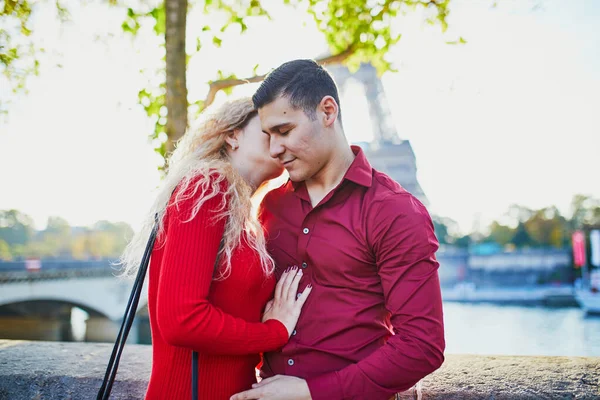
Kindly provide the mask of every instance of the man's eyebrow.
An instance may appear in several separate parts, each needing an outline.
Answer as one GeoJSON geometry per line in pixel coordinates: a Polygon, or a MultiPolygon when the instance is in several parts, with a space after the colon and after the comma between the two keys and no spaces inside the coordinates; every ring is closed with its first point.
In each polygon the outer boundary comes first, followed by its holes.
{"type": "Polygon", "coordinates": [[[281,129],[291,125],[293,124],[290,122],[284,122],[286,123],[281,123],[273,126],[269,128],[266,129],[268,130],[263,130],[263,132],[269,134],[269,132],[277,132],[279,133],[281,129]]]}

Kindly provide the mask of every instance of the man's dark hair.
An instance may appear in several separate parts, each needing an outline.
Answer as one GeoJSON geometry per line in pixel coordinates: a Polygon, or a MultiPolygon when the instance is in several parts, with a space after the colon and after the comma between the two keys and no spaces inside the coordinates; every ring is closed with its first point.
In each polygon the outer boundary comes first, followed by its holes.
{"type": "Polygon", "coordinates": [[[258,109],[274,101],[280,96],[286,97],[294,108],[301,109],[313,120],[316,116],[315,111],[324,96],[332,96],[338,104],[338,119],[341,123],[341,107],[337,87],[333,79],[327,71],[313,60],[301,59],[286,62],[268,74],[252,98],[254,106],[258,109]]]}

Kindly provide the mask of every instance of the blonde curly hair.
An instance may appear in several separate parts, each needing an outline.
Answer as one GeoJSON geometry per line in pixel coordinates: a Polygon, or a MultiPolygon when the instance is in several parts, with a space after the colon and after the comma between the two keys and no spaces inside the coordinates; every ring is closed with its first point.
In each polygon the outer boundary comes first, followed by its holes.
{"type": "Polygon", "coordinates": [[[167,206],[175,206],[180,202],[190,197],[197,197],[190,219],[194,218],[204,202],[220,194],[221,183],[226,180],[228,187],[221,205],[215,214],[215,218],[226,218],[226,222],[223,244],[219,254],[222,267],[214,279],[221,280],[227,278],[231,271],[231,257],[234,249],[240,245],[243,235],[249,245],[258,252],[264,273],[269,276],[274,270],[274,262],[266,250],[264,232],[252,210],[251,198],[254,190],[237,172],[232,166],[226,147],[226,137],[232,133],[234,129],[243,129],[257,113],[250,98],[243,98],[227,102],[218,108],[205,111],[197,128],[189,129],[179,142],[169,160],[167,173],[154,202],[144,221],[141,230],[136,233],[120,258],[124,276],[134,275],[137,270],[157,214],[159,227],[155,246],[164,245],[163,221],[167,206]],[[173,201],[168,205],[175,188],[179,188],[173,201]]]}

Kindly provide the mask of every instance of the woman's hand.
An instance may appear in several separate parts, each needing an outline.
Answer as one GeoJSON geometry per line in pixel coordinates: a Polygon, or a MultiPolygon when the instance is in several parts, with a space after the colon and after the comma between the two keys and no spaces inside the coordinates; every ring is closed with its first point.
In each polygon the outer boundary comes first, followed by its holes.
{"type": "Polygon", "coordinates": [[[312,290],[312,286],[308,285],[302,293],[298,297],[296,296],[300,280],[302,276],[302,270],[299,270],[297,266],[287,269],[282,275],[275,289],[275,294],[274,299],[268,302],[262,320],[263,322],[270,319],[274,319],[278,320],[284,324],[288,331],[288,337],[291,336],[300,315],[301,310],[308,296],[312,290]]]}

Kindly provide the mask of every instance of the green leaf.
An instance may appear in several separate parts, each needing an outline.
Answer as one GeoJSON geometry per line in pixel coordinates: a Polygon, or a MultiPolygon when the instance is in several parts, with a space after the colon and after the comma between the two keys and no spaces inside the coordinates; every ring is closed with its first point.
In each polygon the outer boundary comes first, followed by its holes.
{"type": "Polygon", "coordinates": [[[161,36],[165,34],[166,30],[166,15],[165,13],[164,2],[161,6],[154,9],[150,12],[151,16],[155,19],[154,32],[155,30],[156,35],[161,36]]]}

